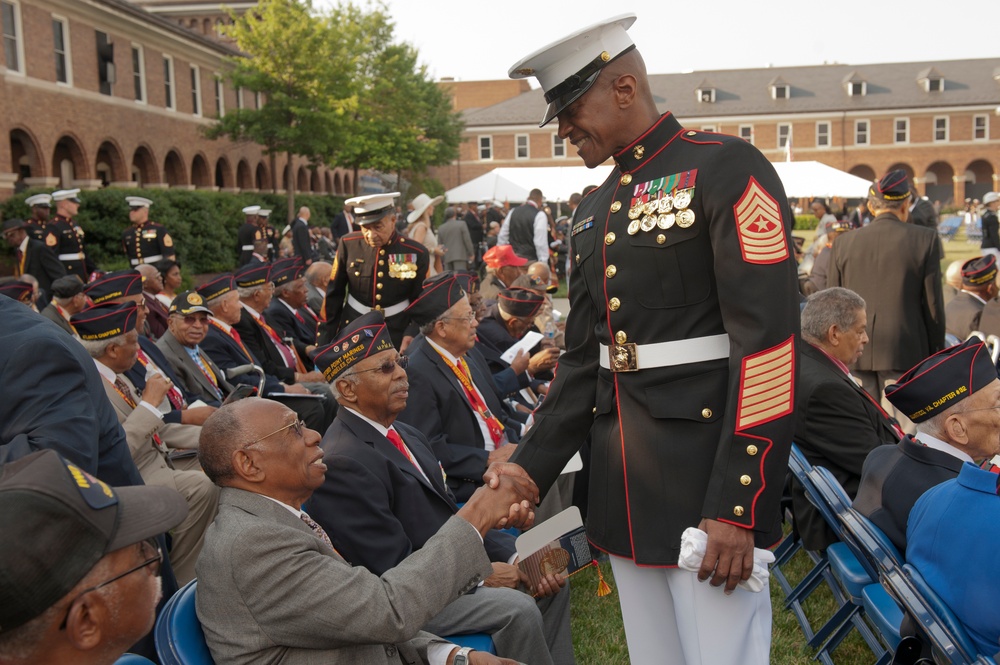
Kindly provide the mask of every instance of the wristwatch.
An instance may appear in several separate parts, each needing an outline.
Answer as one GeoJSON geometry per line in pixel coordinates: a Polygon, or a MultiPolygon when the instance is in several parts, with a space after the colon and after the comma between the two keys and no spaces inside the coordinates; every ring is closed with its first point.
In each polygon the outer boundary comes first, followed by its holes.
{"type": "Polygon", "coordinates": [[[457,653],[453,661],[453,665],[469,665],[469,659],[468,655],[474,650],[470,647],[461,647],[457,653]]]}

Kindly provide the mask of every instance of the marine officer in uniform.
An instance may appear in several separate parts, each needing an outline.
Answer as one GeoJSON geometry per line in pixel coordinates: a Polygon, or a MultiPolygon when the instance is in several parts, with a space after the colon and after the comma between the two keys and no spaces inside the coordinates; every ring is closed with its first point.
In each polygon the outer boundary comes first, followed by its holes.
{"type": "Polygon", "coordinates": [[[171,237],[165,227],[157,223],[149,221],[149,208],[152,204],[151,200],[143,197],[130,196],[125,199],[129,207],[129,216],[132,226],[122,233],[123,249],[133,268],[143,264],[154,263],[166,259],[174,259],[176,254],[171,237]]]}
{"type": "Polygon", "coordinates": [[[280,240],[280,236],[276,228],[268,222],[273,210],[261,208],[258,212],[258,223],[263,235],[267,240],[267,251],[268,261],[273,262],[277,257],[280,240]]]}
{"type": "Polygon", "coordinates": [[[320,336],[320,345],[332,343],[339,329],[359,316],[373,310],[382,311],[392,340],[397,349],[401,348],[408,317],[402,314],[407,306],[420,295],[429,264],[428,251],[423,245],[402,236],[395,230],[395,200],[399,193],[393,192],[358,197],[347,200],[344,205],[353,206],[356,223],[362,230],[349,233],[341,238],[334,261],[321,317],[327,322],[320,336]]]}
{"type": "Polygon", "coordinates": [[[51,223],[48,227],[58,240],[54,248],[58,258],[63,264],[69,274],[77,274],[86,283],[93,266],[88,262],[84,247],[84,231],[74,219],[80,207],[79,188],[68,190],[59,190],[52,193],[52,199],[56,205],[56,214],[51,223]]]}
{"type": "Polygon", "coordinates": [[[243,207],[242,212],[245,216],[245,221],[238,230],[238,243],[240,247],[240,254],[238,262],[238,268],[249,263],[254,252],[254,241],[264,237],[259,224],[259,213],[262,206],[256,205],[243,207]]]}
{"type": "Polygon", "coordinates": [[[671,113],[660,114],[650,89],[643,61],[627,33],[636,15],[622,15],[582,30],[520,60],[509,72],[512,78],[537,76],[548,104],[541,126],[558,117],[558,135],[574,145],[590,169],[613,157],[615,166],[608,179],[581,202],[571,227],[573,251],[566,347],[545,400],[511,460],[523,466],[540,488],[549,488],[590,433],[592,458],[587,532],[591,542],[611,555],[632,664],[765,664],[769,659],[771,610],[767,587],[756,594],[736,586],[753,572],[755,547],[769,547],[780,538],[779,505],[792,435],[798,302],[788,202],[774,168],[754,146],[738,138],[684,129],[671,113]],[[683,533],[691,527],[707,534],[706,553],[697,572],[677,568],[683,533]]]}
{"type": "Polygon", "coordinates": [[[47,247],[54,248],[59,241],[51,231],[49,219],[51,209],[52,195],[43,193],[25,198],[25,204],[32,207],[32,217],[28,220],[25,229],[31,238],[45,243],[47,247]]]}

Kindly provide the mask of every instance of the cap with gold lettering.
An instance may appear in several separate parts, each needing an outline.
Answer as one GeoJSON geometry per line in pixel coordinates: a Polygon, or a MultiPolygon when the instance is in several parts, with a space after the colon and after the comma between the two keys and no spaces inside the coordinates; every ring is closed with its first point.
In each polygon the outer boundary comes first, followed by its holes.
{"type": "Polygon", "coordinates": [[[252,288],[261,286],[265,284],[270,280],[270,276],[272,265],[267,263],[250,263],[243,266],[236,271],[234,276],[237,287],[242,288],[252,288]]]}
{"type": "Polygon", "coordinates": [[[172,488],[147,485],[112,488],[51,450],[42,450],[0,466],[0,511],[4,516],[4,537],[0,539],[0,634],[13,630],[41,614],[70,592],[105,555],[163,533],[179,524],[187,516],[188,506],[182,495],[172,488]]]}
{"type": "Polygon", "coordinates": [[[232,273],[224,273],[197,287],[197,291],[204,299],[205,303],[210,303],[226,294],[236,289],[236,285],[234,277],[232,273]]]}
{"type": "Polygon", "coordinates": [[[94,305],[105,303],[113,300],[142,294],[143,277],[135,268],[108,273],[85,287],[85,292],[94,305]]]}
{"type": "Polygon", "coordinates": [[[107,303],[88,308],[72,316],[69,321],[83,341],[99,341],[123,335],[135,330],[138,316],[138,307],[136,303],[129,302],[120,304],[112,303],[107,303]]]}
{"type": "Polygon", "coordinates": [[[316,366],[328,382],[332,382],[356,363],[374,354],[384,351],[394,349],[385,321],[383,313],[379,311],[372,311],[352,321],[344,328],[335,342],[317,350],[314,360],[316,366]]]}
{"type": "Polygon", "coordinates": [[[906,172],[902,170],[894,170],[888,172],[879,180],[873,183],[869,191],[869,196],[884,201],[900,201],[909,198],[911,194],[906,172]]]}
{"type": "Polygon", "coordinates": [[[998,272],[996,257],[991,254],[971,259],[967,261],[962,265],[961,270],[962,282],[963,286],[977,287],[987,285],[996,279],[998,272]]]}
{"type": "Polygon", "coordinates": [[[270,277],[277,288],[300,278],[304,271],[304,266],[301,257],[297,256],[293,256],[277,260],[272,265],[270,277]]]}
{"type": "Polygon", "coordinates": [[[205,300],[197,291],[186,291],[179,294],[172,302],[168,310],[168,314],[177,314],[182,316],[186,316],[198,312],[202,312],[208,314],[212,313],[210,309],[204,306],[205,300]]]}
{"type": "Polygon", "coordinates": [[[926,420],[953,406],[998,379],[997,370],[985,345],[979,339],[971,339],[943,350],[927,358],[901,376],[896,383],[885,386],[885,396],[890,402],[913,422],[918,423],[926,420]]]}

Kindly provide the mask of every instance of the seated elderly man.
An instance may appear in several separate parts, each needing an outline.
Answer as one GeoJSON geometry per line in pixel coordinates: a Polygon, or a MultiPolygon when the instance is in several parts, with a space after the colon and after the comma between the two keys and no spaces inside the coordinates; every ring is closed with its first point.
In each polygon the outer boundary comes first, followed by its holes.
{"type": "Polygon", "coordinates": [[[483,258],[487,272],[480,288],[480,292],[485,300],[494,301],[498,296],[500,291],[510,287],[517,278],[525,274],[527,270],[528,260],[515,254],[511,245],[496,245],[485,252],[483,258]]]}
{"type": "Polygon", "coordinates": [[[219,517],[210,529],[198,567],[197,613],[215,662],[339,663],[357,665],[415,662],[456,665],[464,663],[514,663],[478,651],[471,654],[420,630],[430,618],[493,573],[481,539],[497,524],[531,524],[530,500],[537,499],[537,489],[517,468],[508,464],[495,489],[484,487],[420,549],[381,576],[346,562],[325,532],[301,507],[324,481],[326,470],[318,432],[305,428],[292,410],[273,401],[249,398],[222,407],[204,426],[200,452],[206,473],[221,487],[219,517]]]}
{"type": "MultiPolygon", "coordinates": [[[[955,614],[980,652],[1000,663],[1000,614],[996,610],[995,589],[977,579],[977,573],[989,574],[1000,568],[1000,550],[993,526],[1000,522],[1000,500],[996,475],[966,462],[956,479],[946,481],[928,490],[916,501],[908,521],[906,558],[922,575],[928,584],[955,614]]],[[[992,428],[993,439],[1000,435],[1000,423],[995,421],[992,428]]],[[[994,403],[994,409],[1000,408],[999,400],[994,403]]]]}
{"type": "Polygon", "coordinates": [[[277,260],[272,267],[271,280],[275,286],[274,295],[269,305],[263,313],[265,320],[286,343],[290,342],[303,362],[307,362],[315,349],[318,330],[318,319],[304,309],[307,305],[308,292],[301,259],[297,256],[277,260]]]}
{"type": "Polygon", "coordinates": [[[957,476],[964,462],[982,461],[1000,453],[997,420],[1000,404],[1000,381],[986,346],[978,340],[970,340],[931,356],[901,376],[898,382],[886,388],[886,395],[893,405],[917,424],[917,436],[904,438],[898,446],[882,446],[874,449],[865,461],[860,487],[853,506],[879,526],[901,551],[905,551],[908,517],[917,499],[928,489],[957,476]]]}
{"type": "MultiPolygon", "coordinates": [[[[841,287],[833,287],[810,295],[801,314],[802,343],[799,358],[799,379],[796,389],[796,424],[794,440],[811,464],[827,467],[853,499],[857,491],[865,459],[871,450],[881,445],[897,443],[904,434],[875,401],[852,379],[849,369],[861,355],[867,342],[865,301],[854,292],[841,287]]],[[[819,512],[807,499],[801,485],[793,480],[792,493],[796,528],[806,549],[821,550],[838,540],[819,512]]]]}
{"type": "MultiPolygon", "coordinates": [[[[444,481],[444,476],[426,438],[415,428],[394,421],[408,400],[407,357],[399,355],[393,347],[381,312],[371,312],[353,321],[339,333],[341,337],[316,355],[317,364],[328,378],[342,408],[321,443],[325,453],[326,479],[305,507],[330,536],[336,548],[355,565],[362,565],[380,576],[425,544],[459,510],[444,481]]],[[[458,598],[425,625],[424,630],[440,635],[482,632],[491,633],[499,655],[534,664],[574,662],[569,620],[569,590],[535,601],[518,590],[519,578],[513,536],[491,530],[485,537],[485,546],[495,572],[484,581],[484,587],[458,598]]],[[[553,579],[554,592],[564,582],[553,579]]],[[[460,290],[456,279],[450,288],[460,290]]]]}
{"type": "Polygon", "coordinates": [[[205,529],[214,517],[217,504],[217,490],[198,468],[197,459],[192,456],[183,460],[170,458],[170,445],[179,441],[186,444],[192,440],[196,446],[200,432],[200,426],[165,423],[160,405],[170,387],[168,381],[159,375],[150,375],[144,391],[139,392],[123,373],[134,364],[138,348],[136,325],[139,309],[133,302],[121,305],[107,304],[92,307],[72,317],[71,321],[80,336],[80,342],[91,356],[102,378],[105,392],[124,430],[133,459],[146,484],[170,487],[182,493],[190,508],[188,515],[172,533],[173,538],[170,556],[178,582],[182,585],[194,578],[194,565],[203,541],[205,529]]]}
{"type": "Polygon", "coordinates": [[[408,375],[411,388],[405,409],[398,417],[398,421],[414,426],[431,442],[435,455],[442,465],[450,488],[459,502],[465,501],[481,483],[487,467],[494,462],[507,462],[520,437],[522,426],[506,412],[495,389],[489,369],[470,354],[475,345],[478,324],[468,298],[463,291],[459,297],[451,284],[457,279],[454,273],[443,273],[425,282],[421,295],[406,309],[412,321],[421,328],[407,352],[409,359],[408,375]]]}
{"type": "Polygon", "coordinates": [[[960,290],[945,306],[946,332],[964,341],[974,331],[981,332],[980,321],[987,303],[995,298],[1000,290],[997,284],[997,258],[991,254],[967,260],[962,266],[961,273],[962,285],[960,290]]]}
{"type": "Polygon", "coordinates": [[[305,271],[307,290],[307,306],[313,315],[319,318],[319,313],[322,311],[327,287],[329,283],[332,266],[329,262],[321,261],[315,261],[305,271]]]}
{"type": "Polygon", "coordinates": [[[232,392],[233,387],[226,378],[225,374],[199,346],[208,334],[211,311],[204,303],[204,299],[195,291],[187,291],[178,295],[169,307],[168,331],[158,340],[157,345],[188,393],[194,394],[208,404],[217,406],[232,392]]]}
{"type": "Polygon", "coordinates": [[[69,322],[70,317],[88,306],[87,300],[84,294],[84,284],[78,275],[72,274],[57,278],[52,284],[52,301],[40,311],[41,315],[50,320],[72,336],[76,334],[69,322]]]}
{"type": "Polygon", "coordinates": [[[182,497],[173,489],[143,486],[112,488],[51,450],[42,450],[0,467],[0,511],[4,516],[3,537],[0,541],[0,661],[6,665],[44,665],[52,663],[72,663],[76,665],[111,665],[119,656],[154,626],[156,604],[161,596],[159,570],[162,556],[153,538],[177,525],[188,510],[182,497]]]}
{"type": "Polygon", "coordinates": [[[167,331],[169,314],[166,307],[155,297],[163,288],[162,276],[157,268],[152,263],[137,265],[136,270],[142,275],[142,294],[145,301],[147,312],[147,327],[150,336],[155,342],[167,331]]]}

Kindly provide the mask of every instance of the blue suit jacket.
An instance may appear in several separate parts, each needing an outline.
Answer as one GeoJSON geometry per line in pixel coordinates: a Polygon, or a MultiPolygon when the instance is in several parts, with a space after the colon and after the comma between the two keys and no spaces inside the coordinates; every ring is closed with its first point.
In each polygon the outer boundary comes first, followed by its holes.
{"type": "MultiPolygon", "coordinates": [[[[326,480],[306,505],[306,511],[327,531],[339,552],[354,565],[361,565],[379,575],[396,566],[414,551],[420,549],[459,509],[444,482],[442,469],[425,437],[415,428],[396,422],[394,427],[422,469],[423,474],[379,432],[349,409],[341,408],[323,439],[324,462],[327,466],[326,480]]],[[[483,540],[491,561],[507,562],[515,551],[513,536],[493,530],[483,540]]]]}
{"type": "MultiPolygon", "coordinates": [[[[250,363],[260,366],[260,363],[251,350],[249,357],[233,339],[213,327],[209,329],[207,336],[199,346],[221,370],[225,370],[250,363]]],[[[276,392],[284,392],[277,377],[265,374],[264,396],[276,392]]],[[[241,384],[258,385],[258,375],[250,373],[227,379],[234,384],[241,384]]]]}

